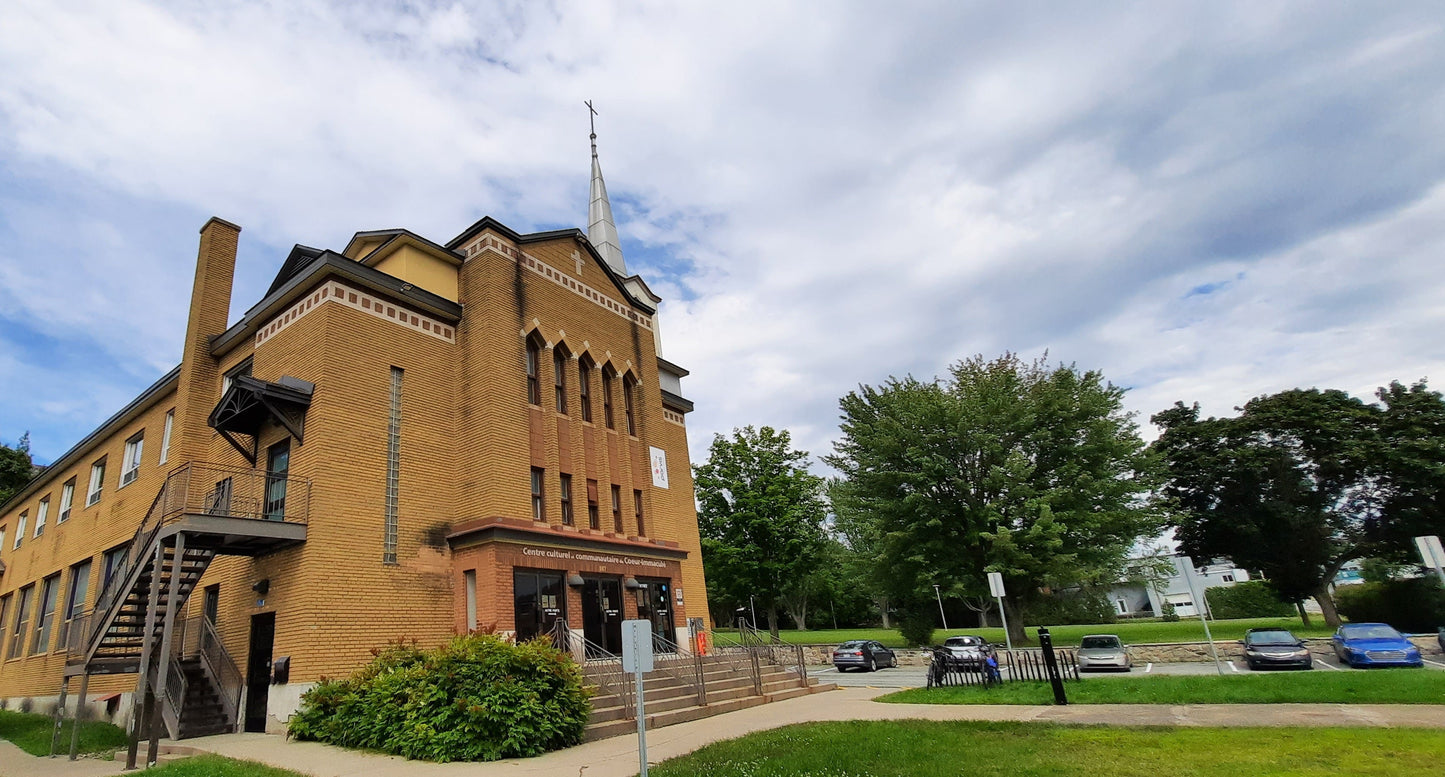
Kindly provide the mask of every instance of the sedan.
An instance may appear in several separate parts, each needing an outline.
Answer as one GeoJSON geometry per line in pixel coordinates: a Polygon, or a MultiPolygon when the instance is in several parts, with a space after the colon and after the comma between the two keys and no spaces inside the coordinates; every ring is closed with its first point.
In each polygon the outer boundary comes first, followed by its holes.
{"type": "Polygon", "coordinates": [[[1275,666],[1296,667],[1306,669],[1313,669],[1313,658],[1305,643],[1286,630],[1261,628],[1248,630],[1242,643],[1245,650],[1245,660],[1250,670],[1257,670],[1263,667],[1275,666]]]}
{"type": "Polygon", "coordinates": [[[984,665],[989,647],[989,643],[980,636],[956,636],[945,639],[942,648],[947,653],[948,669],[978,670],[984,665]]]}
{"type": "Polygon", "coordinates": [[[1355,669],[1373,666],[1403,666],[1422,667],[1423,661],[1419,649],[1394,629],[1386,624],[1374,623],[1347,624],[1339,628],[1333,637],[1333,649],[1339,659],[1355,669]]]}
{"type": "Polygon", "coordinates": [[[1076,655],[1079,670],[1114,670],[1131,671],[1132,662],[1118,635],[1091,635],[1083,637],[1076,655]]]}
{"type": "Polygon", "coordinates": [[[833,665],[841,672],[851,668],[860,668],[866,671],[873,671],[880,667],[897,667],[897,660],[894,651],[876,641],[855,640],[842,643],[833,652],[833,665]]]}

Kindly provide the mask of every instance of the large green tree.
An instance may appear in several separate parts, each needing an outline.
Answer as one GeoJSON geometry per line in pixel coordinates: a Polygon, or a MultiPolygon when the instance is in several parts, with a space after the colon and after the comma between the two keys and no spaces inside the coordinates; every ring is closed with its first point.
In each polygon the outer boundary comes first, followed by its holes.
{"type": "Polygon", "coordinates": [[[1442,533],[1441,495],[1445,492],[1445,403],[1422,383],[1408,387],[1394,383],[1378,392],[1381,404],[1369,404],[1339,390],[1295,389],[1251,399],[1234,418],[1199,418],[1199,406],[1179,404],[1152,417],[1163,433],[1153,446],[1167,462],[1169,477],[1164,493],[1179,506],[1176,537],[1187,554],[1204,558],[1227,556],[1244,568],[1261,570],[1281,597],[1297,604],[1313,596],[1330,626],[1341,623],[1328,588],[1343,563],[1368,555],[1404,560],[1409,556],[1411,536],[1442,533]]]}
{"type": "Polygon", "coordinates": [[[950,597],[987,595],[986,571],[998,571],[1005,577],[1010,634],[1021,641],[1028,609],[1039,602],[1044,589],[1109,584],[1119,579],[1134,541],[1157,532],[1165,520],[1150,497],[1158,471],[1130,415],[1122,410],[1123,390],[1106,382],[1101,373],[1005,355],[997,359],[972,358],[953,365],[946,381],[891,379],[879,387],[864,386],[842,398],[842,437],[828,461],[844,478],[833,490],[834,508],[840,518],[870,526],[877,545],[876,569],[905,622],[936,618],[935,583],[950,597]]]}
{"type": "Polygon", "coordinates": [[[806,589],[806,580],[817,566],[824,537],[822,526],[826,512],[822,495],[823,479],[807,471],[808,453],[792,449],[789,432],[764,426],[757,430],[750,426],[734,430],[730,439],[717,434],[710,447],[708,460],[693,469],[709,596],[743,605],[752,598],[767,612],[770,630],[777,633],[779,608],[784,605],[784,595],[806,589]]]}
{"type": "Polygon", "coordinates": [[[0,443],[0,504],[6,502],[26,484],[31,480],[34,474],[34,467],[29,451],[29,436],[27,431],[13,448],[0,443]]]}

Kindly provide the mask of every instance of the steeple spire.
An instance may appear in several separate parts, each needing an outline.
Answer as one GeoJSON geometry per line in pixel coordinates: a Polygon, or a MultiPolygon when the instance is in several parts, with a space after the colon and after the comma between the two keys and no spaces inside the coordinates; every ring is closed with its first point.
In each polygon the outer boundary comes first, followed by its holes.
{"type": "Polygon", "coordinates": [[[590,101],[585,101],[590,113],[592,164],[590,196],[588,238],[598,253],[616,273],[625,277],[627,273],[599,161],[596,142],[595,123],[596,112],[590,101]]]}

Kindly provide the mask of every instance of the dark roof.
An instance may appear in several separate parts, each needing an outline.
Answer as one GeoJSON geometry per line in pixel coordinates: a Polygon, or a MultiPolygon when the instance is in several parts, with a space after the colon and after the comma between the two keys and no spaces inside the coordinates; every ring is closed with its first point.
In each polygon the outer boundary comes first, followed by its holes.
{"type": "Polygon", "coordinates": [[[297,244],[293,248],[267,291],[266,296],[271,295],[284,285],[286,281],[293,277],[312,261],[319,257],[324,250],[297,244]]]}
{"type": "Polygon", "coordinates": [[[694,408],[694,403],[678,395],[672,393],[665,390],[661,390],[663,404],[684,413],[692,412],[694,408]]]}
{"type": "Polygon", "coordinates": [[[624,277],[619,275],[597,252],[584,232],[577,228],[572,228],[524,234],[515,231],[491,217],[487,216],[474,223],[446,244],[445,248],[454,251],[477,234],[486,229],[491,229],[501,234],[509,240],[520,245],[570,237],[578,241],[585,249],[596,264],[602,268],[612,282],[630,304],[653,315],[657,309],[647,302],[640,300],[626,288],[624,277]]]}

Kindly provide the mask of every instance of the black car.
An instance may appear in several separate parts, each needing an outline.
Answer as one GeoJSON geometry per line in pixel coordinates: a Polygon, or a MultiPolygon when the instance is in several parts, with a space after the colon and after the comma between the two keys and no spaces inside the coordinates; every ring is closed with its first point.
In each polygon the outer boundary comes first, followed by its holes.
{"type": "Polygon", "coordinates": [[[1246,663],[1251,670],[1256,670],[1266,667],[1293,667],[1307,669],[1313,669],[1313,657],[1303,641],[1294,636],[1291,632],[1281,629],[1260,628],[1248,630],[1243,641],[1246,663]]]}
{"type": "Polygon", "coordinates": [[[873,671],[880,667],[897,667],[897,660],[894,651],[875,641],[856,640],[843,643],[833,651],[833,664],[841,672],[849,668],[860,668],[866,671],[873,671]]]}

